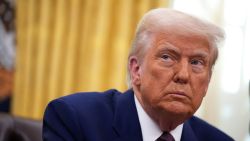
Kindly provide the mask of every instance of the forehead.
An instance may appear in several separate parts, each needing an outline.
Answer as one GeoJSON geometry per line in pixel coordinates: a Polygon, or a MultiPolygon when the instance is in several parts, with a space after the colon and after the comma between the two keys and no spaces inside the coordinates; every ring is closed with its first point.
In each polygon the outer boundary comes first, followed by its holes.
{"type": "Polygon", "coordinates": [[[178,46],[188,49],[192,47],[192,48],[203,49],[210,50],[212,47],[209,41],[208,37],[205,36],[200,34],[190,32],[182,33],[178,33],[174,31],[172,33],[164,32],[166,33],[160,32],[155,32],[153,36],[154,40],[155,45],[162,44],[170,43],[178,47],[178,46]]]}
{"type": "Polygon", "coordinates": [[[152,50],[156,50],[160,53],[170,52],[174,52],[180,54],[181,54],[185,52],[191,54],[199,54],[199,56],[203,57],[207,57],[209,54],[209,50],[206,48],[201,48],[197,47],[197,48],[192,46],[192,47],[184,45],[185,46],[181,45],[178,45],[170,43],[172,42],[167,41],[166,42],[162,42],[157,44],[156,46],[152,47],[152,50]]]}

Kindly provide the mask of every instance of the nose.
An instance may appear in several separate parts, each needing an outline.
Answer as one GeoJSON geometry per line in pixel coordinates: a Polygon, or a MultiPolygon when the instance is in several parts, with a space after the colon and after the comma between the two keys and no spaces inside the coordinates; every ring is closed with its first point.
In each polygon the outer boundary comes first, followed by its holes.
{"type": "Polygon", "coordinates": [[[176,67],[174,78],[173,78],[175,83],[183,84],[187,84],[189,80],[189,74],[190,76],[189,71],[188,63],[187,61],[183,61],[179,63],[178,63],[176,67]]]}

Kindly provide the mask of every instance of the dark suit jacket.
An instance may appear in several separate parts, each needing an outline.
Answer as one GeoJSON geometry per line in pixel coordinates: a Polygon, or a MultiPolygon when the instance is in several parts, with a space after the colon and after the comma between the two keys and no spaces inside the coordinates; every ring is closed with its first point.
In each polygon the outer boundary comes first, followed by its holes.
{"type": "MultiPolygon", "coordinates": [[[[57,99],[51,102],[48,106],[45,112],[43,126],[43,137],[44,141],[142,141],[142,136],[141,129],[134,100],[134,94],[132,90],[129,90],[123,94],[115,90],[111,90],[101,93],[94,92],[90,93],[79,93],[57,99]]],[[[209,124],[196,117],[192,117],[184,123],[183,131],[181,141],[232,141],[233,139],[209,124]]]]}

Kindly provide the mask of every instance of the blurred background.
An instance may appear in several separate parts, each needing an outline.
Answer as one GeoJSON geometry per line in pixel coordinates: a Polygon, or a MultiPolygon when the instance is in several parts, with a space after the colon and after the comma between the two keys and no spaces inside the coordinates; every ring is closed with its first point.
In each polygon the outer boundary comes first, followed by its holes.
{"type": "Polygon", "coordinates": [[[167,7],[177,9],[205,19],[225,28],[226,40],[220,47],[220,52],[219,59],[214,69],[214,72],[207,95],[204,100],[203,104],[196,114],[224,131],[238,141],[250,141],[249,133],[250,103],[249,93],[250,83],[250,1],[248,0],[170,0],[0,0],[0,107],[0,111],[16,116],[38,120],[42,120],[44,110],[49,101],[58,97],[81,91],[102,91],[107,89],[114,88],[124,92],[127,88],[126,83],[126,67],[128,51],[129,51],[137,23],[144,13],[150,9],[160,7],[167,7]]]}

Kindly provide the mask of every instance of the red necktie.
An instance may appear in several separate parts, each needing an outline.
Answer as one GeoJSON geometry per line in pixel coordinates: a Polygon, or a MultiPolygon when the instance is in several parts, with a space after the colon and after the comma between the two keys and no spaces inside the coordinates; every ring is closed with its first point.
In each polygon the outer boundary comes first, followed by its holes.
{"type": "Polygon", "coordinates": [[[155,141],[175,141],[175,140],[171,134],[166,132],[165,132],[155,141]]]}

